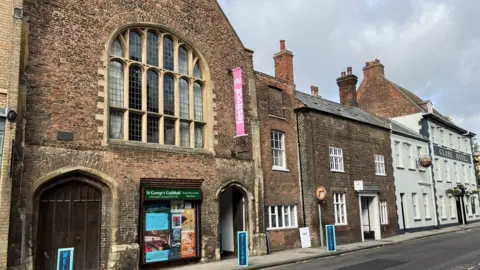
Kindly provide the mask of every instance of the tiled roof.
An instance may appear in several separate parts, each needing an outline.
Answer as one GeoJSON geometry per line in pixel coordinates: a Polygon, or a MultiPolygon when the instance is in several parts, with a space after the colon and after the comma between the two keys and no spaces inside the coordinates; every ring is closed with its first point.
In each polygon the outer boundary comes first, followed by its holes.
{"type": "Polygon", "coordinates": [[[306,107],[322,112],[339,116],[345,118],[361,122],[380,127],[390,129],[390,126],[388,122],[384,120],[378,118],[356,107],[351,107],[347,106],[331,101],[324,99],[320,97],[316,97],[299,91],[295,91],[295,95],[306,107]]]}
{"type": "Polygon", "coordinates": [[[391,120],[391,124],[392,129],[394,132],[409,136],[410,137],[416,138],[421,140],[428,141],[428,138],[427,138],[423,136],[411,129],[393,120],[391,120]]]}

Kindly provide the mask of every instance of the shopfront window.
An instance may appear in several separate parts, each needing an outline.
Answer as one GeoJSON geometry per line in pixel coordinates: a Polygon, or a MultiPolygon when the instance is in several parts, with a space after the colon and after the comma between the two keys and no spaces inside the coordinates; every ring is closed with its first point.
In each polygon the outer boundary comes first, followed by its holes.
{"type": "Polygon", "coordinates": [[[140,243],[142,247],[142,260],[143,264],[148,264],[157,263],[175,260],[180,260],[199,257],[199,248],[198,221],[201,196],[201,189],[178,189],[152,188],[142,187],[142,227],[140,243]]]}

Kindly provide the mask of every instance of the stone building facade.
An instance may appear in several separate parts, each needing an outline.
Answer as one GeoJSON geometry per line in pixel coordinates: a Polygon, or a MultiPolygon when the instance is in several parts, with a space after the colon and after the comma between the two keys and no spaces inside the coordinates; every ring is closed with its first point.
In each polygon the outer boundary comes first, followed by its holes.
{"type": "Polygon", "coordinates": [[[296,91],[295,95],[303,103],[302,107],[297,109],[301,176],[306,226],[310,228],[311,237],[314,244],[320,244],[319,209],[321,209],[322,231],[327,224],[336,224],[336,241],[341,244],[364,241],[366,239],[378,239],[394,235],[398,230],[391,148],[390,143],[390,129],[388,123],[369,114],[356,107],[356,88],[357,78],[348,67],[348,75],[344,71],[338,81],[341,104],[326,100],[318,96],[318,89],[313,86],[311,95],[296,91]],[[317,186],[323,186],[327,189],[325,200],[317,201],[315,192],[317,186]],[[364,187],[355,189],[354,181],[362,181],[364,187]]]}
{"type": "Polygon", "coordinates": [[[303,213],[299,180],[296,117],[293,109],[300,104],[294,95],[295,89],[293,78],[293,54],[285,48],[285,41],[281,41],[280,52],[274,55],[275,65],[275,77],[259,72],[255,73],[257,86],[258,112],[260,128],[262,166],[264,175],[264,225],[268,234],[269,243],[272,251],[300,247],[300,236],[298,228],[303,226],[302,218],[303,213]]]}
{"type": "Polygon", "coordinates": [[[12,161],[18,160],[18,153],[12,151],[15,146],[15,135],[17,131],[18,119],[11,121],[7,120],[7,114],[11,111],[18,113],[19,83],[22,51],[21,45],[22,35],[22,24],[21,4],[21,0],[5,0],[0,2],[0,108],[0,213],[0,254],[0,269],[6,269],[7,261],[8,237],[12,188],[12,161]]]}
{"type": "MultiPolygon", "coordinates": [[[[260,255],[266,250],[263,220],[263,175],[260,154],[253,150],[260,148],[260,128],[257,118],[256,75],[253,70],[252,52],[244,47],[215,0],[70,2],[40,0],[23,2],[24,28],[29,31],[23,42],[28,58],[20,87],[26,94],[19,99],[24,109],[16,123],[23,123],[17,138],[23,156],[13,175],[11,218],[0,222],[10,222],[8,266],[12,269],[50,269],[55,261],[57,248],[75,247],[76,269],[136,269],[141,266],[180,260],[205,261],[219,260],[227,250],[221,241],[227,241],[233,247],[235,231],[248,230],[251,255],[260,255]],[[244,120],[247,136],[236,137],[232,68],[242,67],[244,120]],[[167,241],[169,234],[175,235],[175,240],[167,241]]],[[[12,42],[19,43],[20,23],[10,18],[1,20],[13,26],[12,42]]],[[[4,87],[5,80],[0,80],[0,90],[16,90],[15,81],[20,77],[12,71],[10,87],[4,87]]],[[[21,1],[6,1],[9,14],[13,5],[23,6],[21,1]]],[[[0,250],[4,264],[6,246],[0,250]]],[[[14,59],[12,70],[18,69],[18,61],[14,59]]],[[[18,51],[1,53],[19,56],[18,51]]]]}

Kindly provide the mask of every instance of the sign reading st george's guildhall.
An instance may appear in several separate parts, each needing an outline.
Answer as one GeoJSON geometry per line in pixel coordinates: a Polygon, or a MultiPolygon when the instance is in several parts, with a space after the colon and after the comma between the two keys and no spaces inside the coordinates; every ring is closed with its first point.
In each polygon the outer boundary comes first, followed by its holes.
{"type": "Polygon", "coordinates": [[[434,145],[434,153],[435,155],[451,159],[471,164],[471,157],[468,155],[460,153],[434,145]]]}

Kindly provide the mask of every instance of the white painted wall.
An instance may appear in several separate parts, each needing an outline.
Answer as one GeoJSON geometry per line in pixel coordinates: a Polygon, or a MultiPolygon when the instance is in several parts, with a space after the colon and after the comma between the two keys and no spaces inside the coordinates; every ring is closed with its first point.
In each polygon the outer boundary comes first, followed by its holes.
{"type": "MultiPolygon", "coordinates": [[[[478,189],[478,186],[475,180],[473,158],[471,158],[471,162],[467,163],[437,156],[432,153],[433,157],[432,159],[433,163],[434,176],[436,191],[436,196],[444,196],[446,199],[446,218],[442,218],[441,212],[439,213],[440,221],[439,219],[440,225],[457,224],[458,220],[457,213],[451,213],[449,205],[449,198],[445,191],[450,188],[452,188],[459,183],[463,184],[467,189],[471,190],[478,189]],[[455,165],[458,169],[458,173],[456,173],[455,165]]],[[[428,122],[429,130],[431,147],[435,144],[454,151],[461,152],[470,156],[472,155],[470,141],[469,139],[461,134],[432,122],[428,122]],[[452,134],[452,140],[450,140],[450,134],[452,134]],[[439,131],[443,129],[443,133],[439,131]]],[[[478,196],[472,196],[476,204],[476,214],[467,214],[467,221],[480,220],[479,203],[478,196]]]]}
{"type": "Polygon", "coordinates": [[[395,134],[391,134],[392,150],[394,165],[394,171],[396,194],[396,199],[398,218],[400,229],[404,229],[400,193],[404,193],[404,205],[405,221],[407,229],[419,228],[431,226],[435,226],[435,213],[431,188],[431,170],[420,169],[416,166],[410,169],[410,163],[408,156],[406,144],[410,144],[410,146],[413,150],[415,165],[418,158],[417,153],[417,147],[421,147],[422,150],[421,155],[427,155],[427,151],[428,143],[403,136],[395,134]],[[418,197],[418,205],[420,212],[419,218],[414,217],[415,213],[413,205],[412,193],[416,193],[418,197]],[[424,205],[423,194],[427,194],[428,200],[428,207],[430,214],[426,213],[424,205]],[[399,156],[396,155],[395,142],[399,142],[401,146],[400,148],[401,152],[399,156]],[[398,158],[401,158],[403,167],[397,166],[398,158]]]}
{"type": "Polygon", "coordinates": [[[234,234],[233,217],[232,194],[232,189],[228,188],[222,194],[220,198],[221,227],[222,239],[222,244],[223,250],[227,251],[234,252],[234,234]]]}
{"type": "Polygon", "coordinates": [[[419,134],[421,127],[419,123],[420,121],[423,117],[422,113],[415,113],[417,114],[413,114],[397,117],[391,119],[394,120],[399,123],[409,128],[419,134]]]}

